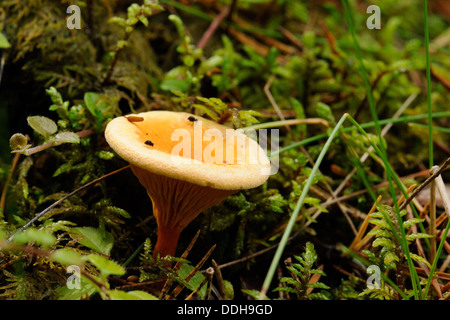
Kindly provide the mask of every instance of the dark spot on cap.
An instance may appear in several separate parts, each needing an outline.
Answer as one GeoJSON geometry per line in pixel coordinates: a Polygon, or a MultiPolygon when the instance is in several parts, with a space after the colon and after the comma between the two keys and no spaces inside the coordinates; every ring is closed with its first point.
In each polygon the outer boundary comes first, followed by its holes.
{"type": "Polygon", "coordinates": [[[144,121],[144,118],[143,117],[135,116],[126,116],[126,119],[130,122],[140,122],[144,121]]]}
{"type": "Polygon", "coordinates": [[[196,122],[197,120],[194,116],[190,116],[189,115],[188,120],[192,122],[196,122]]]}
{"type": "Polygon", "coordinates": [[[154,145],[152,141],[148,140],[146,140],[145,143],[146,145],[153,146],[154,145]]]}

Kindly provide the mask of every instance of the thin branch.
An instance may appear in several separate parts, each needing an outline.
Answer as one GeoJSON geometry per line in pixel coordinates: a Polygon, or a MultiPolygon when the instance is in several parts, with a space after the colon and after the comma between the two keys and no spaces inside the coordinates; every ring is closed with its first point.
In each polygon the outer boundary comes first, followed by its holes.
{"type": "MultiPolygon", "coordinates": [[[[123,48],[117,48],[114,54],[113,60],[111,64],[103,81],[102,80],[102,85],[104,85],[108,84],[111,78],[116,65],[118,61],[118,56],[120,52],[121,52],[123,48]]],[[[130,33],[126,33],[122,41],[126,42],[129,39],[130,33]]]]}
{"type": "MultiPolygon", "coordinates": [[[[52,252],[43,250],[38,248],[26,245],[22,245],[14,244],[8,240],[6,241],[0,241],[0,250],[18,251],[29,254],[33,256],[37,256],[49,258],[51,261],[52,252]]],[[[80,274],[82,275],[99,287],[99,288],[109,299],[109,296],[107,292],[108,288],[102,283],[97,280],[82,268],[80,268],[80,274]]]]}
{"type": "MultiPolygon", "coordinates": [[[[193,238],[188,246],[181,256],[179,261],[177,262],[172,270],[175,273],[177,273],[181,266],[183,261],[186,259],[191,250],[198,238],[200,234],[200,230],[198,230],[196,234],[193,238]]],[[[168,294],[168,292],[173,282],[173,278],[168,278],[164,285],[159,297],[161,299],[168,294]]]]}
{"type": "Polygon", "coordinates": [[[257,124],[242,128],[241,130],[245,132],[251,130],[256,130],[275,127],[286,126],[304,124],[318,124],[328,128],[329,126],[328,122],[325,120],[321,118],[310,118],[306,119],[294,119],[268,122],[257,124]]]}
{"type": "Polygon", "coordinates": [[[218,285],[219,293],[221,297],[225,297],[225,287],[223,281],[223,277],[218,264],[217,263],[213,258],[212,260],[212,266],[214,270],[214,275],[215,273],[217,283],[218,285]]]}
{"type": "Polygon", "coordinates": [[[102,176],[84,185],[68,194],[62,198],[58,200],[45,209],[43,210],[39,213],[22,227],[7,240],[10,241],[14,238],[14,235],[18,233],[23,231],[28,228],[35,222],[43,216],[53,208],[69,198],[83,190],[84,190],[104,179],[122,171],[131,167],[128,165],[119,169],[102,176]]]}
{"type": "Polygon", "coordinates": [[[450,157],[446,159],[442,165],[432,171],[432,174],[420,185],[416,188],[406,200],[406,201],[402,203],[399,207],[399,211],[405,209],[408,204],[413,200],[415,196],[427,186],[432,181],[441,174],[441,172],[445,170],[446,168],[450,163],[450,157]]]}
{"type": "MultiPolygon", "coordinates": [[[[186,283],[189,282],[196,273],[196,272],[200,270],[200,269],[209,257],[214,250],[216,246],[217,245],[213,245],[206,254],[200,261],[190,272],[186,277],[185,279],[184,279],[186,283]]],[[[175,299],[182,290],[184,288],[184,284],[180,283],[172,292],[167,298],[166,300],[171,300],[175,299]]]]}
{"type": "Polygon", "coordinates": [[[12,178],[13,172],[14,172],[18,162],[20,155],[21,154],[16,154],[13,159],[12,165],[6,181],[3,188],[0,201],[0,219],[4,218],[3,217],[5,207],[7,191],[12,178]]]}
{"type": "MultiPolygon", "coordinates": [[[[439,174],[435,180],[437,189],[442,199],[443,204],[445,211],[450,219],[450,200],[448,195],[447,190],[441,175],[439,174]]],[[[434,166],[431,170],[432,173],[439,172],[442,167],[440,168],[436,166],[434,166]]],[[[450,160],[450,157],[449,159],[446,160],[450,160]]]]}
{"type": "Polygon", "coordinates": [[[434,261],[436,254],[436,247],[437,249],[436,240],[436,183],[433,179],[430,184],[430,202],[429,213],[430,219],[429,226],[429,233],[433,236],[430,240],[430,249],[429,258],[430,262],[434,261]]]}
{"type": "Polygon", "coordinates": [[[221,10],[221,11],[215,18],[205,32],[200,40],[197,45],[197,48],[203,49],[216,30],[224,19],[227,18],[230,12],[230,7],[226,7],[221,10]]]}
{"type": "MultiPolygon", "coordinates": [[[[23,154],[27,156],[37,153],[52,147],[58,146],[66,142],[55,142],[51,141],[41,145],[23,150],[13,151],[14,153],[18,153],[23,154]]],[[[88,136],[94,133],[95,131],[91,129],[87,129],[89,130],[84,130],[74,133],[76,134],[81,138],[88,136]]]]}

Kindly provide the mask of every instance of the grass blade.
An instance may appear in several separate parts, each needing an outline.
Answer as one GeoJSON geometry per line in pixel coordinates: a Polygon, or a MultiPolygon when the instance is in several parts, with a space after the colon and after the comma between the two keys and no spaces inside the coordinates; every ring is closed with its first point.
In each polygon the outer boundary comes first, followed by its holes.
{"type": "Polygon", "coordinates": [[[428,121],[429,131],[428,129],[429,137],[429,167],[432,168],[434,164],[433,156],[433,133],[432,122],[431,91],[431,69],[430,65],[429,44],[429,35],[427,5],[427,0],[424,0],[423,3],[424,10],[425,40],[425,45],[426,67],[427,94],[428,112],[428,121]]]}
{"type": "MultiPolygon", "coordinates": [[[[381,156],[386,169],[387,177],[389,183],[389,187],[396,211],[398,222],[402,221],[398,207],[395,190],[392,181],[395,175],[392,175],[387,157],[387,154],[382,139],[380,125],[378,121],[378,116],[376,110],[374,101],[371,90],[371,86],[367,76],[367,72],[364,65],[363,58],[357,37],[350,10],[347,0],[342,0],[346,19],[349,27],[356,51],[356,55],[359,61],[362,75],[372,116],[380,143],[381,156]]],[[[404,228],[400,222],[401,239],[400,243],[405,254],[411,274],[411,281],[415,298],[418,299],[421,294],[419,279],[410,256],[408,245],[406,240],[404,228]]]]}
{"type": "Polygon", "coordinates": [[[309,177],[306,182],[305,186],[301,194],[294,210],[291,216],[281,239],[270,266],[262,287],[259,299],[264,299],[269,288],[287,242],[299,213],[303,205],[304,200],[308,192],[317,171],[321,163],[331,144],[338,132],[340,128],[345,120],[349,116],[348,114],[344,114],[339,121],[333,130],[330,135],[318,157],[312,169],[309,177]]]}

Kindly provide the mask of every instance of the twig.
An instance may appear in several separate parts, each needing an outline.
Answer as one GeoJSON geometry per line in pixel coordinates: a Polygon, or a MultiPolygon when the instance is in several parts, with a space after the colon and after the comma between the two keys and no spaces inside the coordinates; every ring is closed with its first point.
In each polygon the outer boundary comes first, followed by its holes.
{"type": "MultiPolygon", "coordinates": [[[[186,277],[184,280],[187,282],[189,282],[195,274],[196,272],[200,270],[200,269],[209,257],[214,250],[216,246],[215,244],[206,254],[201,260],[191,271],[186,277]]],[[[182,290],[184,287],[184,285],[185,284],[181,283],[172,291],[171,295],[168,296],[166,300],[171,300],[175,299],[182,290]]]]}
{"type": "Polygon", "coordinates": [[[435,68],[431,68],[431,73],[446,89],[450,91],[450,81],[449,81],[442,76],[433,69],[435,68]]]}
{"type": "Polygon", "coordinates": [[[335,39],[333,35],[329,30],[327,26],[321,21],[319,19],[319,24],[326,36],[328,42],[330,46],[331,50],[333,54],[340,58],[342,58],[341,54],[339,52],[336,48],[338,47],[335,39]]]}
{"type": "MultiPolygon", "coordinates": [[[[284,116],[274,98],[270,90],[271,85],[275,77],[272,73],[268,80],[264,86],[263,90],[272,106],[276,112],[278,116],[282,121],[286,121],[285,117],[284,116]]],[[[285,124],[285,127],[290,134],[292,134],[292,132],[289,126],[285,124]]]]}
{"type": "Polygon", "coordinates": [[[205,32],[200,40],[197,45],[197,48],[203,49],[222,21],[228,16],[231,11],[230,12],[230,7],[224,7],[218,15],[217,15],[208,28],[205,32]]]}
{"type": "MultiPolygon", "coordinates": [[[[321,274],[319,273],[313,273],[308,283],[308,287],[306,291],[307,296],[308,295],[312,293],[311,292],[315,289],[314,288],[313,284],[317,283],[320,279],[321,278],[321,274]]],[[[317,270],[323,271],[324,267],[324,265],[323,264],[318,267],[317,266],[317,270]]]]}
{"type": "Polygon", "coordinates": [[[359,243],[367,228],[369,224],[369,222],[370,214],[374,212],[376,210],[376,206],[381,200],[381,196],[379,196],[376,201],[373,205],[363,222],[359,229],[357,234],[352,243],[349,247],[349,249],[356,251],[362,246],[359,243]]]}
{"type": "MultiPolygon", "coordinates": [[[[23,155],[29,156],[33,154],[37,153],[49,148],[53,147],[58,146],[64,143],[65,142],[49,142],[38,146],[26,149],[22,151],[21,150],[17,151],[13,151],[13,152],[18,153],[25,154],[23,155]]],[[[91,129],[87,130],[83,130],[75,133],[80,137],[80,138],[88,136],[94,133],[95,131],[91,129]]]]}
{"type": "MultiPolygon", "coordinates": [[[[444,182],[440,173],[445,167],[446,166],[437,167],[439,166],[435,166],[430,170],[433,174],[438,173],[439,173],[436,178],[435,180],[437,189],[438,189],[439,193],[441,196],[444,208],[449,218],[450,218],[450,199],[447,193],[447,190],[445,186],[444,182]]],[[[450,162],[450,158],[446,160],[450,162]]]]}
{"type": "Polygon", "coordinates": [[[286,126],[304,124],[318,124],[328,128],[329,126],[328,122],[325,120],[321,118],[310,118],[306,119],[294,119],[268,122],[257,124],[242,128],[241,130],[245,132],[251,130],[257,130],[267,128],[277,127],[282,126],[286,126]]]}
{"type": "MultiPolygon", "coordinates": [[[[45,257],[51,259],[52,253],[35,247],[15,244],[11,243],[7,240],[8,241],[0,241],[0,250],[18,251],[36,256],[45,257]]],[[[105,293],[109,297],[106,291],[107,290],[106,286],[102,283],[98,281],[83,269],[81,267],[80,273],[89,280],[99,287],[99,289],[105,293]]]]}
{"type": "MultiPolygon", "coordinates": [[[[417,94],[411,94],[405,101],[395,114],[393,115],[392,119],[396,119],[397,118],[407,109],[417,96],[417,94]]],[[[335,191],[336,195],[340,193],[347,183],[356,172],[356,168],[354,168],[341,183],[335,191]]],[[[371,145],[368,150],[361,156],[360,161],[362,163],[366,161],[368,157],[370,152],[373,151],[373,147],[371,145]]],[[[383,136],[390,130],[393,125],[392,121],[391,123],[389,123],[382,129],[381,134],[383,136]]]]}
{"type": "MultiPolygon", "coordinates": [[[[253,37],[260,41],[264,42],[269,48],[272,47],[277,48],[279,51],[288,55],[294,54],[297,51],[295,47],[286,44],[282,42],[277,40],[273,37],[266,35],[262,33],[253,33],[253,37]]],[[[239,16],[234,16],[233,18],[233,22],[237,24],[240,27],[242,27],[246,29],[252,29],[252,25],[245,20],[238,17],[239,16]]],[[[277,61],[281,62],[280,58],[281,59],[285,59],[283,58],[285,57],[281,56],[277,57],[277,61]]]]}
{"type": "MultiPolygon", "coordinates": [[[[212,286],[212,281],[214,274],[214,269],[211,267],[209,267],[206,271],[205,277],[208,283],[205,295],[204,300],[208,300],[208,298],[209,298],[212,286]]],[[[198,287],[200,288],[204,287],[202,285],[198,287]]]]}
{"type": "Polygon", "coordinates": [[[14,235],[18,233],[23,231],[29,227],[35,222],[48,212],[53,208],[58,205],[72,196],[104,179],[122,171],[126,169],[130,168],[130,164],[126,166],[121,168],[96,179],[84,185],[68,194],[62,198],[58,200],[45,209],[39,213],[22,227],[7,240],[10,241],[14,238],[14,235]]]}
{"type": "MultiPolygon", "coordinates": [[[[437,167],[433,170],[432,169],[432,174],[420,185],[415,189],[414,190],[406,200],[406,201],[402,203],[399,207],[399,211],[405,209],[407,205],[411,202],[418,193],[423,189],[432,181],[438,177],[442,171],[446,169],[447,165],[449,165],[450,163],[450,157],[448,157],[441,166],[437,167]]],[[[446,211],[449,213],[450,215],[450,211],[446,211]]]]}
{"type": "MultiPolygon", "coordinates": [[[[278,247],[279,243],[277,243],[269,247],[265,248],[259,251],[247,256],[219,265],[218,268],[221,269],[237,264],[250,260],[268,252],[278,247]]],[[[326,207],[339,201],[347,200],[356,196],[363,194],[367,192],[367,190],[360,190],[348,195],[343,196],[338,198],[329,198],[328,200],[321,204],[321,206],[326,207]]],[[[425,174],[429,170],[425,170],[413,175],[409,175],[400,179],[405,179],[410,178],[416,176],[421,176],[425,174]]],[[[292,240],[306,228],[306,225],[301,227],[299,231],[289,238],[289,240],[292,240]]],[[[319,216],[322,211],[318,210],[310,217],[315,220],[319,216]]],[[[374,189],[385,187],[387,185],[387,181],[374,186],[374,189]]],[[[305,224],[309,225],[309,221],[305,224]]],[[[316,208],[312,208],[313,210],[316,208]]]]}
{"type": "Polygon", "coordinates": [[[212,261],[212,265],[214,269],[214,274],[215,274],[218,286],[219,294],[220,292],[221,297],[225,297],[225,289],[224,287],[222,274],[220,270],[220,268],[217,263],[213,258],[212,261]]]}
{"type": "Polygon", "coordinates": [[[237,2],[239,0],[232,0],[232,2],[229,7],[229,14],[227,16],[227,22],[232,22],[232,19],[236,8],[237,2]]]}
{"type": "Polygon", "coordinates": [[[290,41],[295,47],[301,51],[302,49],[303,51],[303,45],[295,36],[295,35],[288,30],[281,26],[277,28],[283,35],[286,39],[290,41]]]}
{"type": "Polygon", "coordinates": [[[211,267],[210,267],[206,270],[205,275],[205,277],[201,284],[184,300],[192,300],[195,295],[198,294],[205,284],[208,283],[208,286],[207,291],[205,294],[205,300],[207,300],[211,286],[211,281],[214,274],[214,269],[211,267]]]}
{"type": "Polygon", "coordinates": [[[14,172],[18,162],[20,155],[21,154],[16,154],[13,159],[12,165],[6,181],[3,188],[1,197],[0,202],[0,219],[3,219],[4,210],[5,208],[7,191],[12,178],[13,172],[14,172]]]}
{"type": "MultiPolygon", "coordinates": [[[[341,193],[342,189],[346,186],[347,183],[356,172],[356,168],[354,168],[341,183],[335,190],[330,193],[331,197],[330,200],[336,199],[336,196],[341,193]]],[[[396,113],[393,115],[392,119],[398,118],[414,100],[417,96],[417,94],[413,94],[408,97],[396,113]]],[[[361,163],[365,162],[368,157],[370,152],[374,149],[370,146],[367,152],[366,152],[361,156],[360,161],[361,163]]],[[[354,229],[353,225],[347,216],[346,212],[344,210],[340,201],[333,201],[336,202],[343,213],[345,218],[349,221],[352,229],[354,229]]],[[[381,135],[384,136],[390,129],[393,125],[392,123],[388,123],[382,130],[381,135]]],[[[312,220],[308,220],[300,229],[297,233],[301,232],[310,224],[312,220]]],[[[313,216],[313,220],[321,214],[321,210],[316,210],[313,216]]]]}
{"type": "Polygon", "coordinates": [[[248,36],[244,33],[239,31],[232,27],[228,27],[228,32],[238,40],[238,41],[251,47],[259,54],[263,56],[266,56],[269,52],[269,47],[262,44],[252,38],[248,36]]]}
{"type": "MultiPolygon", "coordinates": [[[[200,233],[199,229],[196,234],[193,238],[188,246],[181,256],[180,259],[175,265],[172,270],[175,273],[179,270],[182,264],[182,261],[186,259],[192,248],[197,240],[200,233]]],[[[168,278],[165,283],[159,297],[161,299],[167,294],[173,282],[173,278],[168,278]]]]}
{"type": "Polygon", "coordinates": [[[434,261],[436,254],[436,183],[434,179],[430,184],[430,204],[429,211],[430,219],[429,226],[430,224],[429,230],[430,228],[429,233],[433,236],[430,240],[430,253],[429,260],[431,263],[434,261]]]}

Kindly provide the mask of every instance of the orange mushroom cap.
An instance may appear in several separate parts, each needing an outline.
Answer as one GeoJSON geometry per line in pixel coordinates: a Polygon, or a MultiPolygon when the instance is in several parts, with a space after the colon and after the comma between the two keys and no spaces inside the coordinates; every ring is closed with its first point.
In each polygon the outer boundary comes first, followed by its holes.
{"type": "Polygon", "coordinates": [[[232,194],[240,190],[252,188],[262,185],[267,179],[270,173],[270,162],[262,148],[253,140],[241,132],[198,116],[182,112],[160,111],[151,111],[117,118],[109,122],[105,131],[105,137],[108,143],[117,154],[130,163],[131,169],[145,188],[153,203],[153,212],[158,224],[158,238],[154,251],[154,256],[174,255],[181,231],[201,212],[219,203],[232,194]]]}

